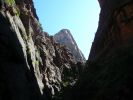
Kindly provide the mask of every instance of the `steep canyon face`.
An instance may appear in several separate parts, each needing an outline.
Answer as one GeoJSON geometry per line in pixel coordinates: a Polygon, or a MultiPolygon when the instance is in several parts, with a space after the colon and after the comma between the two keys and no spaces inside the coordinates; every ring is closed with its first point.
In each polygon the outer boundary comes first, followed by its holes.
{"type": "Polygon", "coordinates": [[[0,100],[50,100],[56,95],[62,91],[62,89],[68,86],[74,85],[74,84],[79,76],[79,73],[82,71],[77,68],[80,68],[82,64],[77,62],[74,58],[72,53],[66,47],[55,42],[52,36],[49,36],[48,33],[44,32],[43,31],[36,13],[32,0],[0,0],[0,100]]]}
{"type": "MultiPolygon", "coordinates": [[[[76,56],[65,46],[61,44],[60,36],[49,36],[48,33],[44,32],[39,22],[34,5],[32,0],[0,0],[0,100],[61,100],[133,100],[132,92],[133,94],[133,67],[133,42],[132,44],[133,36],[133,0],[98,0],[100,4],[101,10],[99,21],[99,24],[91,50],[90,54],[85,67],[83,67],[82,59],[84,61],[82,53],[77,61],[76,56]],[[58,38],[55,43],[55,37],[58,38]]],[[[56,34],[63,33],[70,33],[69,31],[65,29],[56,34]]],[[[72,41],[76,47],[76,44],[72,38],[69,34],[69,36],[72,41]]],[[[63,41],[64,44],[64,38],[63,41]]]]}
{"type": "Polygon", "coordinates": [[[64,98],[66,100],[129,100],[133,99],[133,80],[133,62],[133,42],[132,44],[133,36],[133,1],[131,0],[99,0],[100,6],[101,6],[101,10],[98,29],[96,33],[95,38],[93,42],[91,50],[88,61],[87,62],[86,67],[82,75],[76,85],[68,92],[64,98]],[[69,97],[71,98],[66,98],[69,97]]]}
{"type": "Polygon", "coordinates": [[[74,57],[74,59],[78,62],[85,63],[85,61],[86,61],[84,56],[80,49],[78,48],[77,44],[72,35],[70,31],[71,30],[65,29],[63,29],[54,35],[54,39],[56,42],[66,46],[67,48],[68,46],[68,48],[72,53],[74,57]]]}

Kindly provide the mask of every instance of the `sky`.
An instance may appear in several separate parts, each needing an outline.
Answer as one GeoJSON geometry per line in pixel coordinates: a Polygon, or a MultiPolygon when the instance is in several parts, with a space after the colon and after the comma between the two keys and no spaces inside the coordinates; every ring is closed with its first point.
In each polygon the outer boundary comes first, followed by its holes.
{"type": "Polygon", "coordinates": [[[42,25],[44,31],[50,33],[48,34],[53,35],[60,31],[62,29],[69,29],[71,32],[78,46],[84,55],[87,60],[89,55],[89,54],[94,37],[97,30],[99,17],[100,8],[98,2],[98,0],[33,0],[34,2],[38,17],[39,17],[39,20],[42,25]]]}

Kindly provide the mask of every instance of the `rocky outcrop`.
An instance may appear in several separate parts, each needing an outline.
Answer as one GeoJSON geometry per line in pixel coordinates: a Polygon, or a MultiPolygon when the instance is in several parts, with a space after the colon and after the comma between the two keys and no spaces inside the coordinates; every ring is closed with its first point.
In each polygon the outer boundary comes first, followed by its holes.
{"type": "Polygon", "coordinates": [[[85,63],[85,61],[86,61],[84,56],[80,49],[78,47],[76,42],[73,37],[71,33],[68,29],[63,29],[54,35],[54,39],[56,42],[66,46],[67,48],[68,46],[68,48],[72,53],[73,54],[76,61],[79,62],[85,63]]]}
{"type": "Polygon", "coordinates": [[[99,24],[98,30],[97,30],[90,54],[89,58],[87,62],[86,67],[80,79],[73,88],[69,90],[64,98],[66,100],[129,100],[133,99],[132,92],[133,94],[133,85],[132,87],[133,81],[133,67],[132,69],[133,63],[132,64],[133,54],[133,42],[132,44],[133,36],[133,18],[132,20],[133,14],[133,1],[131,0],[100,0],[101,10],[99,24]]]}
{"type": "Polygon", "coordinates": [[[42,28],[39,22],[32,0],[0,0],[0,100],[49,100],[60,91],[61,91],[62,87],[66,86],[70,84],[71,85],[75,82],[78,77],[79,71],[77,65],[76,66],[77,63],[68,49],[61,45],[54,42],[53,37],[49,36],[46,32],[43,32],[42,28]]]}
{"type": "Polygon", "coordinates": [[[103,7],[104,4],[106,0],[98,0],[101,8],[102,7],[103,7]]]}
{"type": "Polygon", "coordinates": [[[133,100],[132,92],[133,93],[132,79],[133,81],[133,65],[132,61],[133,57],[133,42],[132,44],[133,36],[133,8],[133,0],[99,0],[101,6],[101,10],[98,30],[97,30],[88,61],[82,73],[82,63],[76,61],[69,49],[64,46],[54,42],[54,38],[47,33],[43,32],[38,20],[34,6],[32,0],[0,0],[0,100],[51,100],[53,97],[53,100],[133,100]]]}
{"type": "MultiPolygon", "coordinates": [[[[95,60],[100,57],[97,56],[103,56],[108,53],[109,55],[109,51],[112,51],[112,49],[116,49],[115,48],[125,44],[129,41],[132,40],[132,21],[132,3],[130,4],[131,1],[129,0],[124,0],[120,1],[120,0],[113,1],[109,0],[105,0],[104,3],[106,4],[102,7],[101,11],[100,16],[99,26],[95,36],[94,42],[93,42],[89,58],[89,60],[95,60]]],[[[100,3],[102,3],[101,1],[100,3]]]]}

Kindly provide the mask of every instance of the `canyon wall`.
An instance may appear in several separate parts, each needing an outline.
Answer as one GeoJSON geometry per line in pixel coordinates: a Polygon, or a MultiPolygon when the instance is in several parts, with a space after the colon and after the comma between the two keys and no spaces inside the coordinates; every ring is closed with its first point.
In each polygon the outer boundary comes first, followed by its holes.
{"type": "Polygon", "coordinates": [[[0,0],[0,100],[52,100],[50,99],[57,100],[133,100],[132,92],[133,93],[132,79],[133,81],[133,59],[133,46],[132,42],[133,38],[133,0],[99,0],[100,4],[101,10],[99,21],[99,26],[95,36],[94,42],[93,42],[89,58],[83,71],[81,63],[77,62],[70,51],[66,47],[55,42],[53,36],[49,36],[45,31],[44,33],[36,13],[32,0],[0,0]]]}
{"type": "Polygon", "coordinates": [[[55,42],[54,43],[53,37],[48,35],[48,33],[44,32],[39,21],[38,17],[37,17],[35,8],[32,0],[0,0],[0,100],[50,100],[57,94],[61,91],[63,87],[67,87],[69,85],[73,85],[79,76],[79,72],[78,67],[80,67],[80,64],[77,65],[77,61],[74,59],[72,54],[66,47],[55,42]]]}
{"type": "Polygon", "coordinates": [[[71,52],[73,54],[74,58],[77,62],[85,63],[86,61],[84,56],[80,49],[79,50],[78,46],[71,33],[70,30],[66,29],[63,29],[61,30],[57,33],[54,35],[54,39],[56,42],[66,46],[71,52]]]}
{"type": "Polygon", "coordinates": [[[64,97],[64,100],[129,100],[133,99],[133,94],[132,96],[133,90],[133,66],[133,41],[133,1],[131,0],[99,0],[101,8],[100,16],[99,20],[99,24],[92,46],[88,61],[87,60],[85,71],[84,69],[83,73],[78,81],[74,87],[68,91],[64,97]]]}
{"type": "Polygon", "coordinates": [[[125,44],[129,41],[132,40],[132,33],[133,31],[132,26],[133,28],[132,21],[132,6],[133,6],[131,2],[133,1],[129,0],[117,0],[113,1],[109,0],[99,0],[100,4],[104,6],[101,7],[101,10],[99,22],[99,26],[95,36],[94,42],[93,42],[89,58],[89,60],[95,60],[101,56],[106,54],[104,53],[108,53],[117,47],[121,46],[125,44]]]}

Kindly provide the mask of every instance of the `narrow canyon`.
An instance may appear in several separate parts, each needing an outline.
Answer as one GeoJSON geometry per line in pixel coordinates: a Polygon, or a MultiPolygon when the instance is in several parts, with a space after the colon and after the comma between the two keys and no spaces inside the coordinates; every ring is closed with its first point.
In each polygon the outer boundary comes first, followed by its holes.
{"type": "Polygon", "coordinates": [[[0,100],[132,100],[133,98],[133,44],[132,42],[133,38],[133,0],[98,0],[101,10],[99,17],[99,24],[91,49],[88,60],[86,60],[82,52],[78,47],[76,42],[73,37],[69,29],[62,29],[52,37],[47,32],[43,31],[42,27],[40,23],[37,15],[34,6],[33,0],[0,0],[0,100]]]}

